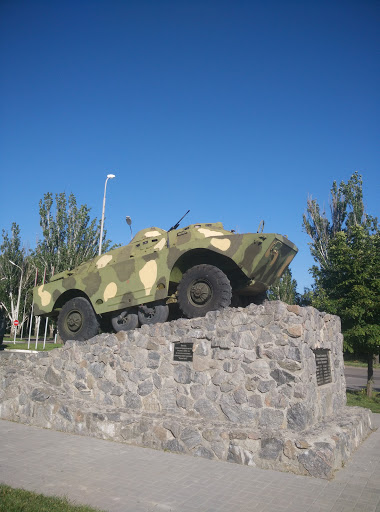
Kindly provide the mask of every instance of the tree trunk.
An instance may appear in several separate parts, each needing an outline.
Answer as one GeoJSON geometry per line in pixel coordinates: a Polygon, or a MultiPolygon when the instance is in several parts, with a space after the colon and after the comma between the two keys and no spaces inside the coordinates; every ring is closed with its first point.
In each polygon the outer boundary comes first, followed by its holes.
{"type": "Polygon", "coordinates": [[[373,354],[371,353],[369,354],[368,355],[368,365],[367,384],[367,395],[368,397],[372,397],[373,385],[373,354]]]}

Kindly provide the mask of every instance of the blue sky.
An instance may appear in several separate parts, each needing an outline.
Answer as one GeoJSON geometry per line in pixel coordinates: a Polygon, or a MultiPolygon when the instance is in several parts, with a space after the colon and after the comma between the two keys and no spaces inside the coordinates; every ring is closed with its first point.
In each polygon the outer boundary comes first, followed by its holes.
{"type": "Polygon", "coordinates": [[[124,216],[132,216],[134,232],[151,225],[168,229],[190,208],[186,223],[222,221],[227,229],[255,233],[261,219],[265,219],[265,231],[285,234],[300,248],[291,268],[301,290],[313,282],[307,270],[313,263],[301,223],[309,194],[327,206],[332,180],[346,181],[356,169],[363,175],[365,200],[368,214],[379,215],[379,49],[380,3],[376,1],[226,1],[222,0],[56,1],[1,0],[0,7],[0,160],[1,178],[0,229],[9,230],[13,220],[20,225],[23,242],[32,248],[40,235],[38,203],[45,192],[73,192],[79,202],[89,205],[93,216],[100,218],[106,173],[114,173],[117,178],[107,183],[106,228],[113,243],[128,243],[130,234],[124,216]]]}

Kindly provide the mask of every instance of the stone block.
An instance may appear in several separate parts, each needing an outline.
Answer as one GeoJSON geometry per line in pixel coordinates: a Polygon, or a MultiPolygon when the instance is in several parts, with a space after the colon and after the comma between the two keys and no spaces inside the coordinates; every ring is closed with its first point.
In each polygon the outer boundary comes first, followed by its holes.
{"type": "Polygon", "coordinates": [[[243,404],[247,402],[248,401],[246,392],[245,391],[242,387],[240,387],[234,391],[233,395],[234,399],[237,404],[243,404]]]}
{"type": "Polygon", "coordinates": [[[262,393],[266,393],[270,391],[272,389],[276,387],[276,383],[273,379],[271,380],[261,380],[258,382],[257,389],[259,391],[262,393]]]}
{"type": "Polygon", "coordinates": [[[126,407],[132,409],[141,409],[142,404],[141,399],[139,395],[135,393],[127,392],[124,398],[126,407]]]}
{"type": "Polygon", "coordinates": [[[259,426],[264,428],[266,430],[276,430],[284,428],[284,415],[283,411],[275,409],[267,408],[262,408],[260,412],[259,426]]]}
{"type": "Polygon", "coordinates": [[[298,456],[298,460],[310,475],[319,478],[329,479],[333,476],[334,466],[334,453],[333,446],[328,443],[318,442],[320,443],[315,443],[314,448],[304,451],[298,456]]]}
{"type": "Polygon", "coordinates": [[[227,457],[227,461],[250,466],[255,466],[252,453],[246,450],[239,446],[232,444],[230,444],[227,457]]]}
{"type": "Polygon", "coordinates": [[[160,358],[160,354],[157,352],[152,350],[148,352],[147,367],[148,368],[155,369],[159,367],[160,358]]]}
{"type": "Polygon", "coordinates": [[[105,372],[105,364],[103,363],[94,362],[90,364],[88,368],[90,373],[97,379],[99,379],[103,377],[105,372]]]}
{"type": "Polygon", "coordinates": [[[257,337],[255,337],[253,332],[251,331],[244,331],[240,333],[239,346],[244,349],[250,350],[254,350],[256,349],[257,341],[257,337]]]}
{"type": "Polygon", "coordinates": [[[185,450],[182,444],[176,439],[172,439],[163,443],[164,449],[173,452],[181,453],[185,452],[185,450]]]}
{"type": "Polygon", "coordinates": [[[149,394],[153,391],[154,388],[153,381],[149,379],[147,380],[145,380],[138,385],[138,389],[137,391],[140,396],[145,396],[149,394]]]}
{"type": "Polygon", "coordinates": [[[174,380],[177,382],[185,384],[189,384],[191,381],[191,377],[192,371],[190,367],[186,365],[182,364],[178,364],[174,366],[173,372],[174,380]]]}
{"type": "Polygon", "coordinates": [[[194,370],[199,372],[206,371],[210,369],[210,363],[209,359],[205,357],[201,357],[195,354],[194,355],[193,362],[193,366],[194,370]]]}
{"type": "Polygon", "coordinates": [[[297,315],[302,316],[302,308],[300,306],[296,305],[287,305],[287,309],[288,311],[297,315]]]}
{"type": "Polygon", "coordinates": [[[45,375],[44,379],[45,381],[53,386],[57,386],[57,387],[61,386],[62,382],[62,379],[60,375],[51,367],[49,367],[46,372],[45,375]]]}
{"type": "Polygon", "coordinates": [[[286,331],[289,336],[293,338],[297,338],[302,336],[303,332],[303,328],[302,325],[298,324],[294,325],[291,325],[287,327],[286,331]]]}
{"type": "Polygon", "coordinates": [[[49,392],[41,389],[34,389],[31,394],[31,400],[33,400],[35,402],[43,402],[47,400],[49,398],[50,394],[49,392]]]}
{"type": "Polygon", "coordinates": [[[192,453],[193,455],[197,457],[201,457],[209,459],[214,459],[215,457],[214,453],[210,450],[203,446],[198,446],[192,453]]]}
{"type": "Polygon", "coordinates": [[[285,456],[286,457],[292,460],[295,460],[297,457],[297,450],[296,450],[294,442],[290,440],[286,440],[284,443],[283,448],[283,452],[285,456]]]}
{"type": "Polygon", "coordinates": [[[190,450],[195,447],[201,444],[202,444],[202,438],[198,430],[187,427],[181,432],[180,439],[185,445],[188,450],[190,450]]]}
{"type": "Polygon", "coordinates": [[[232,373],[236,372],[239,367],[239,363],[238,365],[237,361],[228,361],[223,364],[223,368],[225,372],[232,373]]]}
{"type": "Polygon", "coordinates": [[[243,408],[243,407],[231,402],[227,399],[222,401],[220,405],[221,409],[229,421],[240,424],[244,424],[251,423],[257,418],[257,414],[255,410],[248,408],[243,408]]]}
{"type": "Polygon", "coordinates": [[[194,410],[198,412],[201,417],[207,420],[215,420],[219,418],[220,416],[219,411],[215,404],[206,398],[201,398],[194,403],[194,410]]]}
{"type": "Polygon", "coordinates": [[[304,430],[311,424],[312,420],[312,415],[311,408],[307,404],[302,402],[298,402],[290,407],[287,412],[287,419],[288,427],[292,430],[304,430]]]}
{"type": "Polygon", "coordinates": [[[295,380],[295,376],[288,372],[277,368],[277,369],[274,370],[270,372],[270,376],[275,380],[278,386],[282,386],[283,384],[287,384],[294,381],[295,380]]]}
{"type": "Polygon", "coordinates": [[[261,446],[259,456],[264,459],[275,460],[279,457],[283,449],[284,444],[282,440],[278,438],[265,438],[261,440],[261,446]]]}

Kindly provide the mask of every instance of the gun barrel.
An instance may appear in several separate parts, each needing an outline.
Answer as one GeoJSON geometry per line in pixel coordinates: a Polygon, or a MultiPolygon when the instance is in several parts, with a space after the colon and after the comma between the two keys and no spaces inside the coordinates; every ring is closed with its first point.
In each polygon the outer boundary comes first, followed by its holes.
{"type": "Polygon", "coordinates": [[[182,220],[190,211],[189,209],[180,219],[177,223],[168,230],[169,232],[178,228],[179,225],[182,220]]]}

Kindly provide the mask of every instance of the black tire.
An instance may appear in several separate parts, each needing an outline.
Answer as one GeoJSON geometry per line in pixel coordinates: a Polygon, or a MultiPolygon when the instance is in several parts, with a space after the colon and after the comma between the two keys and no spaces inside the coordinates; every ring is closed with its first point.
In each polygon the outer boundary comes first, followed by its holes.
{"type": "Polygon", "coordinates": [[[93,307],[87,299],[83,297],[77,297],[68,301],[61,310],[58,317],[58,328],[59,334],[64,343],[68,340],[84,341],[93,337],[98,334],[99,327],[99,323],[93,307]]]}
{"type": "Polygon", "coordinates": [[[116,332],[123,331],[131,330],[137,328],[139,325],[139,321],[137,312],[135,308],[128,308],[117,314],[111,318],[111,322],[113,327],[116,332]]]}
{"type": "Polygon", "coordinates": [[[138,318],[142,326],[144,324],[150,325],[158,323],[164,323],[168,319],[169,313],[169,306],[164,303],[153,303],[146,305],[142,305],[138,307],[138,318]]]}
{"type": "Polygon", "coordinates": [[[232,289],[229,280],[222,270],[212,265],[203,264],[192,267],[183,275],[182,279],[177,288],[179,306],[186,317],[191,318],[203,316],[210,311],[219,310],[231,305],[232,289]]]}

